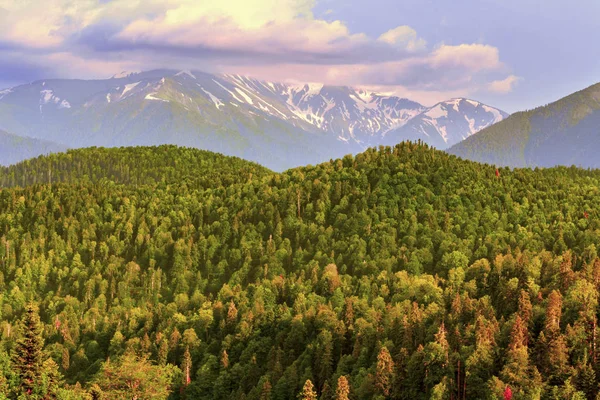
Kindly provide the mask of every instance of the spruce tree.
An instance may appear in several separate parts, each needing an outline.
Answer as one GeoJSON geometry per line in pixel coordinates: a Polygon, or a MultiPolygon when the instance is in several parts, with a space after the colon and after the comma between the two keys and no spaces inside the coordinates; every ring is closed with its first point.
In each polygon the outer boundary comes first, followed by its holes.
{"type": "Polygon", "coordinates": [[[299,399],[302,400],[317,400],[317,394],[315,391],[314,386],[310,379],[307,379],[305,383],[301,392],[299,395],[299,399]]]}
{"type": "Polygon", "coordinates": [[[385,396],[389,396],[391,387],[394,377],[394,363],[388,349],[386,347],[382,347],[378,355],[377,359],[377,363],[375,381],[376,386],[380,393],[385,396]]]}
{"type": "Polygon", "coordinates": [[[19,391],[23,394],[29,395],[33,393],[37,385],[40,385],[43,363],[43,348],[44,342],[41,333],[40,319],[38,313],[37,308],[33,303],[29,303],[26,307],[25,314],[23,320],[23,336],[17,343],[13,355],[13,365],[19,376],[19,391]]]}
{"type": "Polygon", "coordinates": [[[349,400],[350,388],[347,378],[343,375],[338,378],[336,392],[335,400],[349,400]]]}

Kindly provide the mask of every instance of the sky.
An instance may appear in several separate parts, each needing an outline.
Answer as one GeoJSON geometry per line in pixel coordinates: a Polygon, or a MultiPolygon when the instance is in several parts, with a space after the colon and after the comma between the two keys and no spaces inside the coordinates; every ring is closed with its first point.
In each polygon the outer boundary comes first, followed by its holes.
{"type": "Polygon", "coordinates": [[[311,82],[360,87],[409,98],[428,105],[454,97],[468,97],[513,112],[541,106],[600,81],[600,0],[467,0],[0,0],[0,89],[41,79],[60,78],[92,79],[109,77],[122,71],[138,71],[159,68],[191,69],[217,73],[238,73],[270,81],[311,82]]]}

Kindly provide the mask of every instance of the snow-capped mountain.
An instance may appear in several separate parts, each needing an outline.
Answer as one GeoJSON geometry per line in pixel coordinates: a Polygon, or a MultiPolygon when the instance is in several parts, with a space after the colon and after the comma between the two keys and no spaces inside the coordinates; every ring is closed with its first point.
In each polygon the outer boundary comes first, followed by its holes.
{"type": "Polygon", "coordinates": [[[217,75],[194,71],[157,70],[137,73],[123,72],[105,80],[44,80],[0,91],[0,128],[13,134],[46,140],[72,147],[147,145],[168,143],[201,148],[247,158],[278,170],[309,163],[316,163],[381,144],[393,144],[408,139],[421,139],[439,148],[444,148],[506,116],[503,112],[468,100],[456,99],[428,108],[407,99],[379,94],[365,90],[317,84],[287,84],[262,81],[238,75],[217,75]]]}
{"type": "Polygon", "coordinates": [[[225,75],[224,78],[247,93],[268,98],[276,98],[293,114],[292,118],[296,118],[309,124],[320,130],[336,135],[338,139],[346,142],[350,141],[358,144],[367,145],[377,142],[377,137],[386,132],[402,125],[425,109],[421,104],[409,100],[393,96],[386,96],[364,90],[341,86],[328,86],[316,84],[286,85],[260,81],[237,75],[225,75]]]}
{"type": "Polygon", "coordinates": [[[460,98],[456,98],[436,104],[429,108],[412,119],[403,126],[386,134],[387,141],[396,142],[399,138],[416,140],[421,139],[439,149],[445,149],[490,126],[507,118],[508,114],[500,110],[472,100],[460,98]]]}

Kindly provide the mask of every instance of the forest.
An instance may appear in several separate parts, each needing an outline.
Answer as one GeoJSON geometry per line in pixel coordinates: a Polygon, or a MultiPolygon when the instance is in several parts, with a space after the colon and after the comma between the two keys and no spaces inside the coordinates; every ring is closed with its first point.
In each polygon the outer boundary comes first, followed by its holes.
{"type": "Polygon", "coordinates": [[[0,170],[0,399],[165,399],[328,400],[599,399],[600,357],[598,324],[600,277],[600,171],[561,167],[546,169],[508,169],[463,160],[419,143],[404,142],[394,147],[372,148],[358,155],[277,173],[250,162],[205,151],[169,146],[109,149],[91,148],[40,157],[0,170]]]}

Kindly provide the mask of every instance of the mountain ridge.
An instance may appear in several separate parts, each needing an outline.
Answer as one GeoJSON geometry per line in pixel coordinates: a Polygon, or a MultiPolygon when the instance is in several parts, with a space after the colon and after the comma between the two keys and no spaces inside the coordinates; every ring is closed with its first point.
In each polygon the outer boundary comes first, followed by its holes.
{"type": "Polygon", "coordinates": [[[298,84],[276,83],[233,74],[211,74],[199,71],[179,71],[162,69],[135,73],[124,72],[103,80],[40,80],[0,92],[0,127],[15,134],[66,144],[70,147],[155,145],[172,144],[210,150],[255,161],[275,170],[282,170],[296,166],[321,162],[350,153],[357,153],[371,146],[392,145],[407,139],[424,141],[442,149],[496,121],[498,116],[507,116],[502,111],[467,99],[459,100],[455,119],[422,118],[423,129],[404,128],[409,122],[432,109],[408,99],[345,86],[334,86],[310,83],[298,84]],[[470,126],[466,120],[478,121],[470,126]],[[461,121],[455,128],[454,119],[461,121]]]}
{"type": "Polygon", "coordinates": [[[600,161],[596,156],[600,150],[600,138],[597,133],[600,126],[600,82],[551,103],[529,110],[516,113],[495,125],[489,127],[448,149],[449,153],[476,161],[505,166],[518,167],[551,167],[557,165],[576,165],[582,167],[600,168],[600,161]]]}

